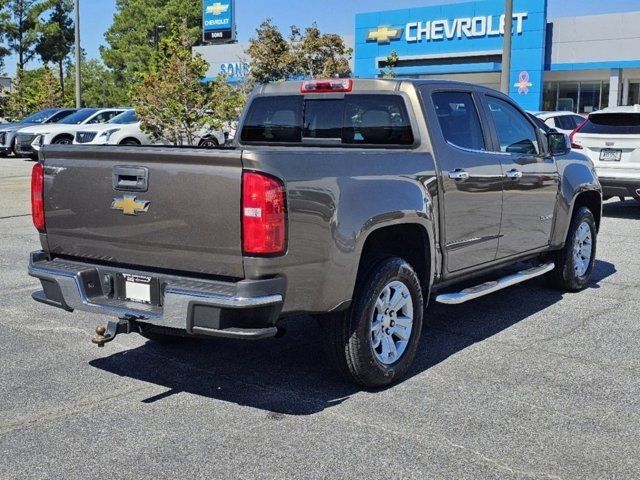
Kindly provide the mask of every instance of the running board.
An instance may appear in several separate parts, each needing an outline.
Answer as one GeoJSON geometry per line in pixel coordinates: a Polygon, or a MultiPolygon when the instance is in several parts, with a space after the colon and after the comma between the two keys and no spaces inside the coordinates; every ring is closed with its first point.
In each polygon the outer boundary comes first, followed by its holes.
{"type": "Polygon", "coordinates": [[[540,276],[552,271],[556,266],[552,261],[502,278],[497,280],[484,283],[483,284],[468,288],[457,293],[442,294],[436,297],[436,302],[443,304],[452,305],[461,304],[495,292],[540,276]]]}

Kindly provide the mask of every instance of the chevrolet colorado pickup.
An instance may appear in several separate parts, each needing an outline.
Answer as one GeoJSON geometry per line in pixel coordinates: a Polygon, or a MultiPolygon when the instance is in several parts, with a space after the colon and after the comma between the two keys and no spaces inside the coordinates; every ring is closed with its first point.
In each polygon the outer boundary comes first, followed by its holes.
{"type": "Polygon", "coordinates": [[[550,285],[572,292],[585,288],[593,271],[602,206],[601,188],[590,159],[571,150],[567,135],[541,131],[510,98],[485,87],[437,80],[370,80],[334,79],[262,85],[254,91],[241,120],[234,148],[216,150],[162,147],[46,146],[32,176],[33,217],[43,249],[31,255],[29,273],[41,280],[43,290],[33,293],[34,300],[70,311],[77,309],[117,317],[105,327],[98,327],[94,342],[102,345],[121,333],[135,332],[159,341],[171,335],[257,339],[279,336],[279,319],[299,313],[313,314],[320,322],[327,349],[338,371],[361,387],[385,386],[401,378],[415,357],[430,296],[442,304],[462,303],[544,274],[550,285]]]}

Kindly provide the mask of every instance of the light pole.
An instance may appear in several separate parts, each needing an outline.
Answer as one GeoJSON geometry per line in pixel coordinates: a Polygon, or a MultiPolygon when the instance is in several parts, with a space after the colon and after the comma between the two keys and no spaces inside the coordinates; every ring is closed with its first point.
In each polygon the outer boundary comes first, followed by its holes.
{"type": "Polygon", "coordinates": [[[75,59],[76,67],[75,71],[76,93],[76,108],[81,108],[82,106],[81,63],[80,21],[79,4],[79,0],[74,0],[74,8],[75,46],[75,59]]]}
{"type": "Polygon", "coordinates": [[[512,34],[513,12],[513,0],[506,0],[504,35],[502,60],[501,77],[501,91],[508,96],[510,87],[511,56],[512,50],[512,34]]]}

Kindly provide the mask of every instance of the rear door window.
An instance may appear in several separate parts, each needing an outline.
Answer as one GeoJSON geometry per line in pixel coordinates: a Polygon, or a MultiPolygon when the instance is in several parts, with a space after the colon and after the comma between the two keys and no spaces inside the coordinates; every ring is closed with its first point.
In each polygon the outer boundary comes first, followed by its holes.
{"type": "Polygon", "coordinates": [[[465,92],[435,92],[432,97],[438,120],[443,136],[448,143],[458,147],[475,150],[486,150],[486,145],[478,113],[471,93],[465,92]]]}
{"type": "Polygon", "coordinates": [[[602,113],[591,115],[580,130],[580,133],[590,134],[621,135],[640,135],[640,113],[602,113]]]}
{"type": "Polygon", "coordinates": [[[302,95],[278,97],[258,97],[251,104],[241,135],[242,141],[260,143],[281,143],[318,142],[327,144],[356,145],[413,145],[414,138],[409,117],[403,98],[398,95],[366,95],[350,94],[338,99],[309,98],[305,100],[302,95]]]}

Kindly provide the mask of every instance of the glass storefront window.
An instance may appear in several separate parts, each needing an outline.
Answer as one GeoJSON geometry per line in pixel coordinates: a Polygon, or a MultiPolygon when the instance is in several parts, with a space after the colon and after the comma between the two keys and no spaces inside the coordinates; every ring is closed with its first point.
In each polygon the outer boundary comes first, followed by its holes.
{"type": "Polygon", "coordinates": [[[559,82],[559,90],[557,106],[557,111],[568,111],[577,112],[579,95],[579,82],[559,82]]]}
{"type": "Polygon", "coordinates": [[[600,106],[601,82],[581,82],[580,86],[579,109],[579,113],[585,113],[587,114],[599,110],[600,106]]]}
{"type": "Polygon", "coordinates": [[[555,111],[557,102],[558,92],[558,82],[545,82],[543,88],[543,102],[542,111],[555,111]]]}
{"type": "Polygon", "coordinates": [[[599,110],[608,106],[609,94],[609,83],[602,81],[591,81],[579,82],[545,82],[543,88],[543,111],[569,111],[586,114],[599,110]]]}

